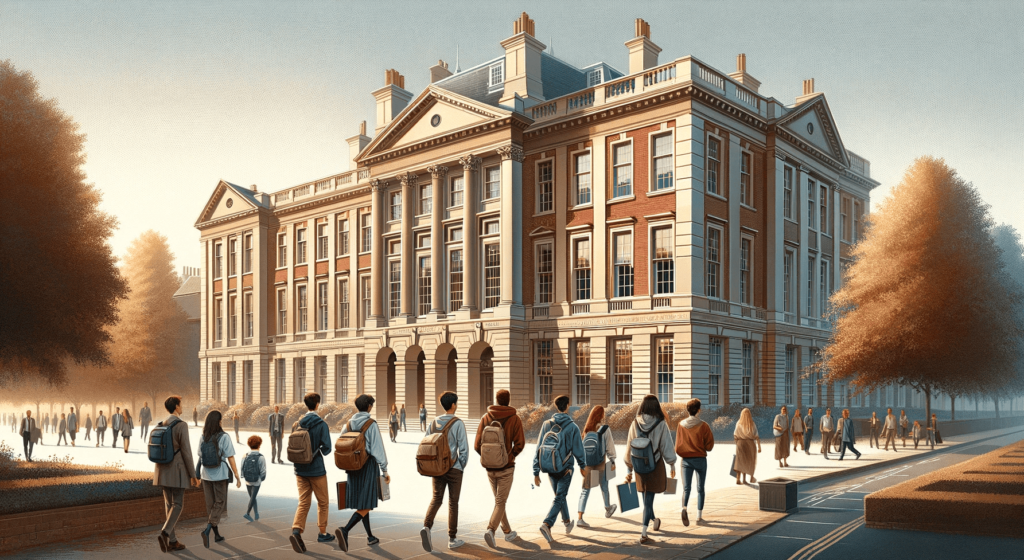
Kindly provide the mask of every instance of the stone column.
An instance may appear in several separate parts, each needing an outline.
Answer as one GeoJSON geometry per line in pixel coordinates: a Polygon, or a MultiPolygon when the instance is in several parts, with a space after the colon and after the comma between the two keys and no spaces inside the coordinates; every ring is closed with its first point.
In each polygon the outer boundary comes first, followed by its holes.
{"type": "Polygon", "coordinates": [[[375,178],[371,181],[372,197],[372,211],[371,284],[371,317],[366,326],[378,327],[384,321],[383,304],[383,292],[384,252],[383,239],[385,203],[384,199],[387,182],[375,178]]]}
{"type": "Polygon", "coordinates": [[[504,306],[515,305],[522,305],[522,244],[518,241],[522,239],[522,166],[524,155],[522,147],[515,143],[496,149],[501,158],[501,205],[500,222],[501,256],[500,305],[504,306]]]}
{"type": "MultiPolygon", "coordinates": [[[[831,198],[833,227],[832,230],[833,246],[832,265],[832,291],[837,291],[842,287],[841,258],[841,245],[842,241],[841,220],[841,190],[837,183],[831,186],[831,198]]],[[[848,220],[852,218],[848,215],[848,220]]]]}
{"type": "Polygon", "coordinates": [[[443,166],[430,166],[427,170],[431,175],[432,202],[431,219],[431,260],[432,264],[431,277],[431,307],[430,314],[436,318],[445,316],[446,307],[444,303],[445,238],[443,226],[443,215],[444,209],[443,198],[444,186],[448,168],[443,166]]]}
{"type": "Polygon", "coordinates": [[[402,187],[402,214],[401,237],[402,263],[402,283],[401,316],[410,323],[417,314],[415,302],[417,296],[414,256],[416,243],[412,233],[412,227],[414,220],[413,202],[414,198],[413,191],[416,184],[417,176],[410,173],[398,177],[402,187]]]}
{"type": "Polygon", "coordinates": [[[479,237],[477,229],[477,214],[479,203],[477,199],[477,172],[481,159],[469,153],[458,161],[464,169],[463,239],[464,251],[464,293],[462,310],[467,310],[471,313],[476,312],[480,309],[479,303],[479,287],[482,270],[479,263],[479,237]]]}

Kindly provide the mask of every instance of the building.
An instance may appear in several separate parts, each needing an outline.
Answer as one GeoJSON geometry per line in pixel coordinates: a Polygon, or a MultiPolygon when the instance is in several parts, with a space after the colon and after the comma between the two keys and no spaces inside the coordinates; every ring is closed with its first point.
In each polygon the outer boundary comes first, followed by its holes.
{"type": "Polygon", "coordinates": [[[200,269],[191,267],[184,267],[182,273],[182,284],[172,297],[187,316],[183,336],[185,342],[180,348],[176,356],[176,367],[178,374],[191,383],[191,380],[199,381],[201,379],[199,354],[202,338],[201,312],[202,304],[200,269]]]}
{"type": "Polygon", "coordinates": [[[381,417],[394,402],[414,407],[451,388],[463,395],[467,416],[480,413],[498,388],[511,388],[514,404],[545,402],[565,392],[577,403],[628,403],[653,392],[668,402],[698,397],[708,404],[813,404],[846,400],[846,388],[822,387],[799,377],[831,334],[823,314],[829,294],[837,289],[875,188],[868,161],[845,148],[825,98],[809,79],[792,105],[763,95],[740,54],[736,72],[726,74],[689,55],[662,64],[648,24],[639,19],[628,42],[628,73],[601,62],[581,69],[552,56],[534,34],[534,22],[524,12],[493,60],[453,74],[443,62],[429,69],[432,83],[418,95],[404,89],[404,76],[390,69],[376,98],[376,128],[371,138],[364,127],[350,139],[350,171],[268,194],[220,180],[197,222],[202,244],[202,399],[291,403],[310,389],[321,391],[329,402],[347,402],[363,391],[374,394],[381,417]]]}

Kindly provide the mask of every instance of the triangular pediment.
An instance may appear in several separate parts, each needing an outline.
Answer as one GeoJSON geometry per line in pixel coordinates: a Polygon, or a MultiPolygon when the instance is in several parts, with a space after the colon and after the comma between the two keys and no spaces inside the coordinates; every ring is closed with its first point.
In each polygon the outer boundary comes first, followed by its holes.
{"type": "Polygon", "coordinates": [[[843,164],[848,165],[848,157],[824,94],[820,94],[799,104],[787,115],[780,120],[778,124],[797,137],[843,164]]]}
{"type": "Polygon", "coordinates": [[[212,220],[216,220],[237,214],[245,213],[258,208],[260,204],[256,194],[252,191],[220,179],[196,224],[201,224],[212,220]]]}

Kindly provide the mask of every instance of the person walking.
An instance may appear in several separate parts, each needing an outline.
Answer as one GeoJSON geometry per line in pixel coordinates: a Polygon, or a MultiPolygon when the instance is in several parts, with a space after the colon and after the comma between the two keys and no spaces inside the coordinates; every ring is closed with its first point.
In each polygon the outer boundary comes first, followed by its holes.
{"type": "MultiPolygon", "coordinates": [[[[761,444],[757,428],[749,408],[743,408],[734,431],[734,439],[736,447],[735,467],[737,485],[745,484],[749,474],[751,484],[756,483],[754,475],[756,468],[757,454],[761,452],[761,444]]],[[[799,418],[798,414],[794,417],[799,418]]]]}
{"type": "Polygon", "coordinates": [[[85,434],[84,441],[91,441],[91,433],[93,426],[93,422],[91,418],[91,413],[87,413],[87,417],[85,423],[85,434]]]}
{"type": "MultiPolygon", "coordinates": [[[[655,516],[654,501],[656,495],[665,492],[667,485],[665,470],[665,463],[671,465],[671,478],[675,479],[677,455],[662,407],[655,395],[647,395],[641,402],[636,418],[630,426],[627,436],[628,447],[623,460],[627,468],[626,483],[631,482],[635,471],[637,492],[643,495],[643,517],[641,529],[640,544],[649,543],[648,525],[653,523],[652,531],[660,531],[661,520],[655,516]]],[[[691,436],[684,427],[681,433],[677,430],[677,441],[681,434],[685,440],[691,436]]],[[[683,442],[682,451],[692,451],[687,442],[683,442]]]]}
{"type": "MultiPolygon", "coordinates": [[[[807,413],[803,420],[805,430],[803,438],[803,446],[806,455],[809,455],[809,446],[811,442],[813,434],[813,429],[815,425],[812,408],[808,408],[807,413]]],[[[800,414],[798,410],[796,414],[800,414]]]]}
{"type": "Polygon", "coordinates": [[[919,421],[915,419],[913,426],[913,434],[914,449],[918,449],[918,445],[920,440],[926,437],[927,432],[919,421]]]}
{"type": "Polygon", "coordinates": [[[96,432],[97,434],[96,447],[103,445],[103,441],[108,424],[107,419],[104,415],[102,410],[100,410],[99,415],[96,422],[96,432]]]}
{"type": "Polygon", "coordinates": [[[881,427],[881,423],[877,417],[877,413],[874,410],[869,421],[869,447],[880,448],[879,441],[879,432],[881,427]]]}
{"type": "Polygon", "coordinates": [[[212,409],[206,417],[198,451],[199,457],[195,471],[200,474],[208,516],[208,524],[201,534],[204,547],[209,548],[209,537],[212,530],[216,543],[225,540],[218,530],[219,522],[227,507],[227,490],[233,476],[237,489],[242,486],[234,458],[235,450],[230,438],[222,429],[222,412],[212,409]]]}
{"type": "Polygon", "coordinates": [[[576,526],[584,528],[590,528],[589,524],[584,520],[584,514],[590,493],[595,486],[594,478],[599,479],[597,484],[602,494],[606,518],[612,517],[618,506],[611,504],[608,482],[608,468],[615,469],[614,465],[616,457],[615,443],[609,426],[603,423],[605,418],[605,408],[597,404],[591,410],[583,430],[583,444],[587,467],[583,475],[583,489],[580,496],[576,526]]]}
{"type": "Polygon", "coordinates": [[[127,454],[134,426],[133,420],[127,407],[123,412],[123,419],[121,423],[121,433],[123,441],[124,452],[127,454]]]}
{"type": "Polygon", "coordinates": [[[380,490],[380,480],[383,479],[384,483],[390,485],[391,479],[387,471],[388,463],[379,427],[370,416],[375,400],[371,395],[363,394],[356,398],[355,403],[357,412],[345,426],[342,435],[358,431],[363,436],[365,463],[357,470],[347,471],[347,485],[344,508],[356,510],[346,525],[337,529],[335,533],[340,550],[347,552],[349,548],[349,534],[356,524],[362,522],[370,546],[376,546],[380,541],[371,533],[370,512],[377,507],[380,490]]]}
{"type": "Polygon", "coordinates": [[[267,470],[265,459],[259,452],[263,439],[256,435],[248,437],[247,444],[250,450],[243,459],[241,471],[246,483],[246,487],[249,498],[247,509],[243,517],[251,522],[259,519],[257,497],[262,482],[266,480],[267,470]],[[254,513],[255,518],[249,514],[254,513]]]}
{"type": "Polygon", "coordinates": [[[271,452],[272,462],[283,463],[280,456],[283,445],[283,426],[285,415],[280,412],[280,407],[275,405],[273,414],[268,416],[269,426],[269,434],[271,441],[272,450],[271,452]]]}
{"type": "Polygon", "coordinates": [[[406,415],[406,410],[404,402],[400,409],[400,417],[401,429],[403,432],[407,432],[406,415]]]}
{"type": "Polygon", "coordinates": [[[821,451],[827,460],[828,458],[828,454],[835,428],[834,420],[831,415],[831,409],[827,407],[826,414],[821,419],[819,428],[822,433],[821,437],[822,445],[821,451]]]}
{"type": "Polygon", "coordinates": [[[534,487],[541,487],[540,475],[542,468],[548,477],[555,496],[548,513],[539,529],[544,538],[550,543],[553,539],[551,531],[556,518],[560,513],[566,534],[570,534],[575,524],[570,517],[567,502],[567,495],[571,484],[573,472],[573,458],[577,462],[582,473],[585,469],[585,459],[581,436],[578,428],[567,413],[570,399],[567,395],[560,395],[553,400],[556,411],[553,417],[542,424],[538,438],[537,451],[533,461],[534,487]]]}
{"type": "Polygon", "coordinates": [[[421,403],[421,406],[419,411],[419,415],[421,431],[425,433],[426,432],[427,410],[425,404],[421,403]]]}
{"type": "Polygon", "coordinates": [[[850,418],[850,414],[848,409],[844,409],[840,421],[842,428],[842,445],[839,458],[839,462],[843,460],[846,452],[848,450],[855,454],[857,459],[861,458],[861,453],[857,451],[854,445],[856,441],[855,427],[853,422],[850,418]]]}
{"type": "Polygon", "coordinates": [[[65,414],[61,413],[59,421],[58,430],[58,437],[56,445],[60,446],[63,439],[64,445],[68,445],[67,433],[67,423],[65,414]]]}
{"type": "Polygon", "coordinates": [[[79,427],[77,413],[76,415],[74,407],[70,407],[71,412],[68,416],[67,423],[67,431],[71,441],[71,445],[75,447],[77,431],[79,427]]]}
{"type": "Polygon", "coordinates": [[[448,521],[448,549],[455,549],[463,545],[464,541],[457,538],[459,506],[464,470],[468,460],[468,439],[464,423],[454,415],[457,409],[458,396],[454,392],[446,391],[439,397],[439,402],[445,414],[436,418],[428,427],[427,437],[437,432],[443,434],[438,444],[447,443],[452,463],[450,468],[444,474],[432,476],[432,496],[424,520],[424,525],[420,532],[423,547],[428,553],[433,551],[431,532],[435,517],[443,502],[446,488],[449,496],[448,521]]]}
{"type": "Polygon", "coordinates": [[[139,412],[139,418],[141,426],[141,436],[145,442],[149,431],[149,425],[152,421],[152,412],[148,405],[148,402],[144,402],[144,406],[139,412]]]}
{"type": "Polygon", "coordinates": [[[481,420],[476,433],[474,449],[481,458],[481,464],[486,470],[495,502],[484,536],[485,543],[492,548],[496,548],[495,533],[500,523],[506,542],[514,541],[517,537],[517,533],[513,531],[508,521],[505,508],[512,486],[515,469],[515,460],[525,447],[525,435],[522,424],[515,408],[510,406],[511,395],[507,389],[501,389],[496,394],[496,404],[489,406],[481,420]],[[501,431],[499,434],[487,429],[496,423],[501,431]],[[506,458],[505,464],[500,465],[502,457],[506,458]],[[489,435],[484,437],[485,430],[489,435]]]}
{"type": "Polygon", "coordinates": [[[153,485],[161,487],[165,506],[166,516],[158,540],[162,552],[176,552],[187,548],[177,540],[175,530],[176,524],[183,510],[185,489],[192,487],[199,487],[201,483],[197,476],[192,456],[187,423],[180,418],[182,412],[181,397],[174,395],[165,399],[164,406],[169,416],[157,426],[165,426],[170,429],[174,456],[173,460],[167,464],[155,463],[153,485]]]}
{"type": "Polygon", "coordinates": [[[684,488],[681,516],[684,526],[689,526],[688,503],[693,475],[697,475],[697,498],[698,506],[696,523],[704,524],[702,511],[704,507],[705,497],[704,489],[707,472],[707,453],[714,448],[714,437],[709,426],[698,417],[701,411],[701,401],[697,399],[692,399],[686,403],[686,409],[689,416],[677,425],[675,451],[682,459],[682,469],[684,488]]]}
{"type": "Polygon", "coordinates": [[[198,427],[198,414],[197,407],[194,407],[193,412],[192,414],[195,427],[198,427]]]}
{"type": "Polygon", "coordinates": [[[929,440],[931,445],[931,449],[934,450],[935,445],[942,442],[938,427],[937,417],[934,412],[931,417],[930,423],[930,427],[928,429],[929,440]]]}
{"type": "Polygon", "coordinates": [[[393,443],[397,443],[396,439],[399,427],[399,419],[397,405],[393,404],[392,405],[389,415],[389,437],[393,443]]]}
{"type": "Polygon", "coordinates": [[[838,419],[836,419],[835,423],[836,429],[831,438],[831,443],[832,449],[835,453],[839,453],[841,450],[843,422],[842,423],[841,412],[838,419]]]}
{"type": "Polygon", "coordinates": [[[50,430],[50,414],[46,413],[43,418],[42,423],[44,432],[49,432],[50,430]]]}
{"type": "Polygon", "coordinates": [[[890,444],[892,445],[893,452],[897,452],[895,439],[897,434],[897,420],[891,409],[893,408],[888,408],[886,417],[884,421],[883,431],[885,435],[885,445],[884,450],[888,451],[890,444]]]}
{"type": "MultiPolygon", "coordinates": [[[[53,414],[52,423],[52,431],[56,432],[58,427],[59,419],[57,415],[58,414],[53,414]]],[[[63,412],[62,415],[63,417],[63,412]]]]}
{"type": "Polygon", "coordinates": [[[289,457],[294,466],[298,493],[298,505],[293,521],[290,539],[293,550],[299,553],[304,553],[306,548],[302,538],[314,494],[317,501],[317,510],[318,542],[325,543],[334,541],[335,537],[327,532],[329,509],[329,496],[327,479],[323,456],[333,451],[329,427],[317,412],[321,402],[321,396],[315,392],[309,392],[302,399],[308,411],[293,425],[289,443],[289,455],[293,447],[291,440],[298,429],[305,430],[308,434],[311,460],[307,463],[301,463],[289,457]]]}
{"type": "Polygon", "coordinates": [[[117,438],[121,431],[123,423],[123,416],[120,407],[116,407],[116,412],[111,417],[112,448],[117,448],[117,438]]]}
{"type": "Polygon", "coordinates": [[[909,420],[906,415],[905,410],[901,410],[901,413],[899,421],[900,431],[900,435],[903,443],[903,447],[906,448],[906,443],[908,436],[909,420]]]}
{"type": "Polygon", "coordinates": [[[779,463],[779,467],[788,467],[788,458],[790,453],[789,446],[789,438],[790,420],[788,414],[787,406],[782,406],[779,414],[775,417],[773,427],[773,434],[775,437],[775,458],[779,463]]]}
{"type": "Polygon", "coordinates": [[[31,410],[27,410],[24,418],[22,419],[19,431],[23,439],[25,461],[32,462],[31,456],[35,442],[32,439],[32,435],[36,427],[36,422],[31,416],[31,410]]]}
{"type": "Polygon", "coordinates": [[[803,419],[800,414],[799,409],[796,409],[792,418],[790,428],[792,433],[793,449],[793,453],[797,452],[799,446],[803,445],[803,438],[804,428],[803,419]]]}
{"type": "Polygon", "coordinates": [[[241,443],[240,440],[239,430],[240,428],[240,419],[239,415],[237,411],[235,411],[232,418],[233,422],[233,426],[236,437],[236,443],[241,443]]]}

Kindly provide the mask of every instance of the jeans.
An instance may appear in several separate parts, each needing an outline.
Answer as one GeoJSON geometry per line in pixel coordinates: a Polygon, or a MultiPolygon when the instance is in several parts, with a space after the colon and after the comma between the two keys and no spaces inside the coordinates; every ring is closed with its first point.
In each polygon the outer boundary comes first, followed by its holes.
{"type": "Polygon", "coordinates": [[[247,508],[246,515],[254,510],[258,516],[258,508],[256,500],[257,499],[257,495],[260,489],[260,485],[245,485],[250,499],[247,508]]]}
{"type": "Polygon", "coordinates": [[[432,528],[435,516],[443,503],[445,490],[448,489],[449,499],[448,532],[449,539],[455,539],[457,535],[459,504],[463,475],[463,471],[452,467],[445,475],[432,477],[432,486],[433,490],[432,499],[428,507],[424,522],[424,528],[432,528]]]}
{"type": "Polygon", "coordinates": [[[175,533],[175,527],[183,508],[184,488],[162,487],[163,498],[165,505],[166,520],[161,530],[169,535],[169,541],[173,543],[177,541],[175,533]]]}
{"type": "MultiPolygon", "coordinates": [[[[610,506],[609,486],[606,477],[602,475],[600,484],[600,488],[603,496],[604,506],[607,510],[610,506]]],[[[587,502],[591,491],[594,488],[584,488],[581,493],[579,501],[578,511],[582,513],[585,511],[587,502]]]]}
{"type": "Polygon", "coordinates": [[[573,469],[569,468],[565,473],[559,474],[549,474],[549,480],[555,493],[555,497],[548,514],[544,521],[549,527],[553,526],[556,518],[560,514],[563,522],[570,522],[569,510],[567,503],[567,496],[571,483],[573,475],[573,469]]]}
{"type": "Polygon", "coordinates": [[[803,446],[805,453],[807,453],[812,439],[813,431],[808,430],[804,432],[803,439],[803,446]]]}
{"type": "MultiPolygon", "coordinates": [[[[643,526],[645,527],[655,518],[653,506],[656,493],[652,492],[645,492],[642,493],[643,499],[643,526]]],[[[699,500],[702,505],[703,497],[703,482],[701,482],[699,487],[700,489],[699,500]]],[[[703,475],[699,480],[703,481],[703,475]]]]}
{"type": "Polygon", "coordinates": [[[693,457],[691,458],[683,458],[683,479],[684,485],[683,508],[687,506],[691,490],[692,477],[695,471],[697,476],[698,510],[703,510],[705,495],[705,481],[707,473],[707,462],[706,457],[693,457]]]}
{"type": "Polygon", "coordinates": [[[847,448],[858,457],[861,455],[856,449],[853,442],[848,441],[844,441],[843,440],[839,459],[841,460],[844,458],[847,448]]]}

